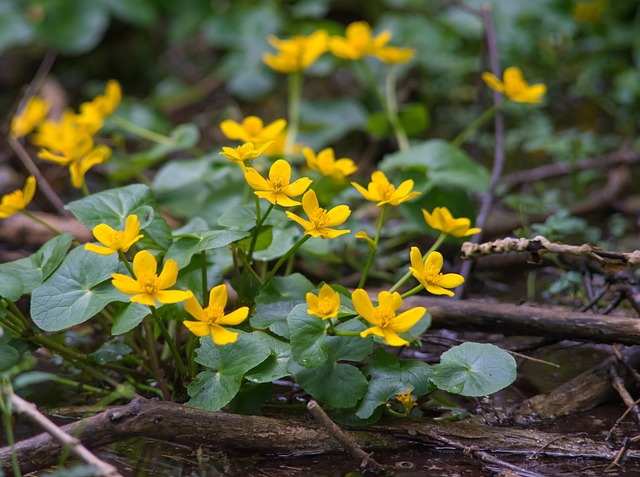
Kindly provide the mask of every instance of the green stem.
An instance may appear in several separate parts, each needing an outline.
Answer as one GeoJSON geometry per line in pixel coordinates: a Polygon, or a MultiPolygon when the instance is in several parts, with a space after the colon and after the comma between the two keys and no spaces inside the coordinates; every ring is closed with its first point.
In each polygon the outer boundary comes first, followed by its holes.
{"type": "Polygon", "coordinates": [[[160,331],[169,347],[174,359],[181,378],[186,378],[187,372],[185,368],[172,336],[171,336],[164,323],[161,317],[157,313],[155,307],[150,307],[151,313],[155,319],[156,323],[159,327],[160,331]]]}
{"type": "Polygon", "coordinates": [[[38,223],[42,225],[57,235],[61,235],[63,233],[57,229],[49,224],[40,219],[26,209],[22,209],[20,212],[24,215],[28,217],[38,223]]]}
{"type": "Polygon", "coordinates": [[[149,358],[150,365],[153,371],[157,381],[157,383],[162,392],[163,398],[165,400],[170,400],[171,395],[168,388],[161,371],[153,337],[153,332],[149,320],[149,315],[144,318],[142,322],[145,336],[145,342],[149,358]]]}
{"type": "MultiPolygon", "coordinates": [[[[422,257],[423,262],[428,255],[439,248],[439,247],[446,238],[447,234],[443,232],[441,233],[434,243],[430,248],[422,257]]],[[[411,271],[407,271],[389,290],[389,292],[392,293],[399,289],[412,275],[411,271]]]]}
{"type": "Polygon", "coordinates": [[[125,254],[122,250],[118,250],[118,254],[120,259],[123,263],[127,269],[133,279],[136,280],[136,276],[125,254]]]}
{"type": "Polygon", "coordinates": [[[21,472],[17,453],[15,449],[15,438],[13,430],[13,425],[11,403],[10,397],[6,395],[13,392],[10,384],[7,380],[3,380],[2,388],[0,391],[0,406],[2,410],[4,425],[8,443],[11,449],[11,455],[13,471],[13,475],[17,477],[21,477],[21,472]]]}
{"type": "Polygon", "coordinates": [[[264,281],[263,287],[268,284],[278,270],[285,262],[289,256],[296,252],[298,248],[304,244],[305,242],[311,238],[311,235],[305,235],[297,241],[287,253],[280,258],[274,267],[269,273],[264,281]]]}
{"type": "Polygon", "coordinates": [[[451,141],[452,145],[459,147],[466,141],[473,132],[485,123],[496,115],[504,106],[507,102],[502,102],[502,103],[494,105],[479,116],[475,119],[461,132],[451,141]]]}
{"type": "Polygon", "coordinates": [[[334,336],[360,336],[360,332],[356,331],[345,331],[335,330],[333,333],[334,336]]]}
{"type": "Polygon", "coordinates": [[[421,284],[419,285],[418,285],[412,289],[406,292],[401,295],[401,298],[404,299],[417,293],[423,289],[425,287],[421,284]]]}
{"type": "Polygon", "coordinates": [[[244,269],[248,270],[258,281],[259,283],[263,283],[263,280],[257,272],[252,268],[251,264],[248,260],[247,257],[242,250],[238,250],[237,257],[242,263],[244,267],[244,269]]]}
{"type": "Polygon", "coordinates": [[[366,282],[369,271],[374,259],[378,246],[381,233],[382,226],[384,222],[386,208],[387,204],[383,204],[380,209],[381,210],[378,224],[374,241],[375,246],[371,248],[369,256],[364,269],[360,280],[358,284],[358,288],[363,288],[366,282]]]}
{"type": "Polygon", "coordinates": [[[299,128],[299,112],[302,89],[302,72],[294,72],[289,75],[288,80],[288,129],[284,149],[284,154],[285,158],[290,158],[292,154],[299,128]]]}
{"type": "MultiPolygon", "coordinates": [[[[257,212],[256,227],[252,239],[247,257],[247,261],[250,263],[252,262],[252,258],[255,248],[260,229],[273,209],[275,204],[270,204],[264,215],[265,216],[260,217],[259,212],[259,208],[257,208],[257,212]]],[[[256,199],[258,199],[256,195],[256,199]]]]}
{"type": "Polygon", "coordinates": [[[118,116],[113,115],[111,119],[114,123],[123,129],[155,143],[171,146],[175,146],[175,140],[171,137],[149,130],[118,116]]]}
{"type": "Polygon", "coordinates": [[[400,152],[407,152],[410,148],[409,142],[406,133],[403,128],[399,119],[396,95],[396,69],[395,65],[391,65],[386,76],[385,97],[385,110],[397,141],[400,152]]]}
{"type": "Polygon", "coordinates": [[[81,188],[83,193],[84,197],[89,197],[87,196],[91,195],[87,185],[85,181],[83,181],[82,186],[81,188]]]}
{"type": "Polygon", "coordinates": [[[204,308],[208,307],[209,301],[208,285],[207,268],[206,255],[206,251],[200,251],[201,273],[202,284],[203,304],[204,308]]]}

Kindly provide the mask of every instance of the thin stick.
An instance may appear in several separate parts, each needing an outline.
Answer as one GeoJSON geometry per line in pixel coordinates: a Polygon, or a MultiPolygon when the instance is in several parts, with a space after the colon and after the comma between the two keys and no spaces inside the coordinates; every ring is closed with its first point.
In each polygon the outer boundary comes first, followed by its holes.
{"type": "Polygon", "coordinates": [[[378,463],[371,455],[367,453],[360,447],[348,436],[344,433],[342,429],[335,424],[315,400],[310,400],[307,405],[308,410],[313,416],[327,431],[331,436],[343,446],[348,453],[361,461],[360,467],[373,467],[379,470],[385,470],[384,466],[378,463]]]}
{"type": "Polygon", "coordinates": [[[461,450],[465,453],[469,453],[474,457],[486,463],[497,465],[503,468],[508,469],[522,475],[526,475],[532,477],[545,477],[541,474],[527,470],[502,460],[486,452],[473,447],[467,446],[457,441],[435,433],[433,432],[424,433],[432,440],[443,443],[456,449],[461,450]]]}
{"type": "Polygon", "coordinates": [[[104,477],[122,477],[115,467],[101,460],[93,454],[77,439],[66,433],[38,411],[35,405],[27,401],[12,393],[11,401],[16,410],[20,413],[25,415],[36,424],[42,428],[49,434],[65,446],[69,447],[73,453],[86,463],[99,469],[98,475],[104,477]]]}
{"type": "Polygon", "coordinates": [[[29,173],[35,177],[37,182],[38,187],[44,194],[60,215],[70,216],[72,214],[64,209],[64,203],[46,180],[38,168],[29,154],[18,140],[14,138],[9,138],[9,144],[13,150],[20,159],[29,173]]]}
{"type": "MultiPolygon", "coordinates": [[[[480,210],[475,222],[477,227],[482,228],[491,209],[496,193],[496,189],[504,168],[505,157],[504,148],[504,116],[499,110],[503,101],[502,94],[494,91],[493,96],[494,107],[499,109],[494,119],[495,141],[494,158],[491,176],[488,191],[484,194],[480,210]]],[[[492,73],[499,78],[500,74],[500,64],[495,31],[490,6],[485,5],[482,10],[482,16],[488,49],[490,65],[492,73]]],[[[467,279],[471,270],[472,262],[463,262],[460,273],[465,279],[463,287],[468,283],[467,279]]],[[[480,232],[471,238],[471,243],[478,243],[482,236],[480,232]]],[[[465,288],[462,288],[461,292],[455,295],[459,299],[465,295],[465,288]]]]}

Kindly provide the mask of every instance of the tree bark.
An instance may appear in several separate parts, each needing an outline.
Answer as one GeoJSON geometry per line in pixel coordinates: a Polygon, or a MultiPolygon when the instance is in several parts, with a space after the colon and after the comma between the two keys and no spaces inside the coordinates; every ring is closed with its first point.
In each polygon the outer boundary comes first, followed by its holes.
{"type": "Polygon", "coordinates": [[[432,317],[432,326],[436,328],[472,330],[514,335],[526,335],[602,343],[640,344],[640,319],[615,316],[569,312],[563,309],[541,308],[524,305],[520,306],[474,300],[455,300],[447,298],[420,296],[415,295],[404,300],[403,305],[407,307],[425,306],[432,317]]]}
{"type": "MultiPolygon", "coordinates": [[[[137,437],[148,437],[183,445],[260,453],[305,453],[338,452],[343,450],[324,428],[305,420],[279,419],[257,416],[248,416],[206,411],[168,402],[137,399],[128,404],[62,427],[64,431],[79,438],[85,446],[92,449],[122,440],[137,437]]],[[[438,422],[428,419],[386,419],[376,425],[346,431],[350,439],[366,450],[392,449],[414,445],[418,442],[429,444],[439,444],[438,436],[465,448],[522,454],[533,453],[611,459],[617,451],[607,445],[584,437],[545,433],[530,429],[525,430],[487,426],[476,422],[438,422]]],[[[30,472],[56,464],[61,446],[47,433],[17,443],[15,447],[23,472],[30,472]]],[[[10,471],[11,448],[5,447],[0,450],[0,458],[5,471],[10,471]]],[[[627,458],[640,458],[640,451],[629,450],[627,458]]]]}

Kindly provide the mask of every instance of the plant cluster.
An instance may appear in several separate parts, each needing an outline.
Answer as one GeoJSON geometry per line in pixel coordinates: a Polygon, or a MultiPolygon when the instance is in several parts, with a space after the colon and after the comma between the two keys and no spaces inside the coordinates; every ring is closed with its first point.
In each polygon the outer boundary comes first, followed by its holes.
{"type": "MultiPolygon", "coordinates": [[[[437,389],[469,396],[484,396],[504,388],[516,379],[515,359],[492,344],[465,343],[444,353],[439,364],[431,366],[417,359],[402,359],[388,348],[418,345],[431,320],[424,306],[403,310],[403,298],[422,292],[452,296],[464,277],[443,271],[444,259],[438,249],[447,238],[460,239],[480,232],[467,217],[455,217],[445,203],[427,210],[419,199],[437,183],[446,183],[459,195],[471,183],[476,190],[485,188],[487,173],[459,147],[471,133],[500,109],[495,107],[450,142],[439,139],[411,144],[400,116],[395,94],[396,67],[412,59],[414,50],[390,45],[391,33],[386,30],[374,36],[368,24],[356,21],[347,27],[344,35],[332,35],[322,29],[289,39],[269,38],[275,52],[264,52],[264,63],[288,77],[288,118],[266,122],[256,115],[220,123],[221,133],[238,144],[196,160],[171,162],[162,167],[151,185],[135,183],[91,193],[84,179],[88,171],[108,160],[112,150],[95,137],[105,122],[158,143],[152,157],[191,147],[188,127],[168,138],[117,117],[121,88],[115,80],[108,83],[104,93],[55,119],[47,118],[48,104],[42,97],[30,97],[11,124],[13,138],[26,138],[40,150],[38,157],[69,168],[72,184],[86,195],[65,205],[67,210],[92,231],[97,243],[77,244],[69,234],[57,234],[29,258],[0,265],[0,323],[5,332],[0,343],[6,370],[19,363],[28,342],[49,348],[104,383],[114,384],[114,372],[134,393],[155,393],[167,399],[188,400],[186,404],[214,411],[228,405],[237,412],[253,412],[270,394],[274,382],[294,382],[345,422],[358,423],[376,421],[385,410],[407,416],[419,398],[437,389]],[[359,169],[358,161],[337,157],[331,146],[317,151],[298,142],[304,74],[321,56],[329,54],[374,74],[371,61],[385,68],[385,91],[375,90],[400,150],[381,162],[366,185],[351,180],[359,169]],[[365,286],[390,247],[385,247],[410,216],[420,230],[438,233],[428,251],[412,245],[403,254],[404,266],[373,299],[365,286]],[[69,346],[53,334],[90,321],[114,337],[89,356],[69,346]],[[296,257],[303,263],[334,262],[336,267],[356,268],[360,277],[353,292],[329,278],[317,282],[295,271],[296,257]],[[182,226],[172,229],[160,211],[159,196],[168,209],[188,218],[182,226]],[[212,208],[198,210],[197,203],[200,192],[220,197],[212,208]],[[30,294],[29,318],[15,302],[30,294]],[[187,201],[178,191],[188,189],[187,201]]],[[[515,103],[539,103],[546,90],[544,85],[528,85],[518,68],[510,67],[501,80],[487,73],[483,77],[488,86],[515,103]]],[[[35,193],[36,179],[29,177],[24,188],[2,197],[1,217],[21,213],[40,221],[27,208],[35,193]]]]}

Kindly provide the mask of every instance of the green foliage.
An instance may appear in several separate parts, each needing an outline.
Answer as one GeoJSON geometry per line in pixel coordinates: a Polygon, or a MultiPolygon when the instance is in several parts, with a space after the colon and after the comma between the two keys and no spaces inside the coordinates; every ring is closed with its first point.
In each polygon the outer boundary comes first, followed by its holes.
{"type": "Polygon", "coordinates": [[[253,334],[241,333],[235,343],[217,347],[209,337],[202,338],[197,354],[196,361],[209,369],[200,373],[188,389],[191,399],[187,404],[193,407],[214,411],[218,410],[230,402],[239,391],[244,375],[250,370],[266,360],[271,354],[269,347],[253,334]]]}
{"type": "Polygon", "coordinates": [[[398,394],[406,393],[409,388],[415,396],[424,395],[434,390],[435,386],[431,381],[432,367],[423,362],[415,360],[401,360],[381,349],[375,349],[368,366],[362,371],[370,377],[369,386],[366,394],[359,405],[356,414],[360,419],[366,419],[372,416],[378,408],[388,402],[390,398],[398,394]]]}
{"type": "Polygon", "coordinates": [[[65,255],[71,244],[72,240],[72,236],[68,234],[62,234],[50,240],[46,243],[35,253],[28,257],[11,262],[0,264],[0,280],[9,290],[6,295],[0,292],[0,296],[13,300],[17,299],[16,295],[30,294],[38,286],[51,275],[64,259],[65,255]],[[18,294],[16,287],[19,282],[22,287],[18,294]]]}
{"type": "Polygon", "coordinates": [[[516,362],[512,356],[494,345],[467,342],[454,347],[442,354],[440,363],[433,366],[433,373],[430,378],[437,387],[452,393],[468,396],[485,396],[496,392],[513,383],[516,377],[516,362]]]}
{"type": "Polygon", "coordinates": [[[308,308],[306,304],[299,304],[292,309],[287,318],[287,323],[289,327],[292,357],[296,363],[309,368],[320,366],[328,359],[328,350],[326,340],[326,326],[323,320],[308,313],[308,308]]]}
{"type": "Polygon", "coordinates": [[[84,322],[96,315],[107,305],[115,301],[120,301],[124,299],[124,295],[112,286],[110,282],[111,274],[118,271],[118,259],[116,255],[101,256],[77,247],[69,253],[60,266],[43,284],[34,289],[31,300],[31,316],[36,325],[46,331],[58,331],[84,322]]]}

